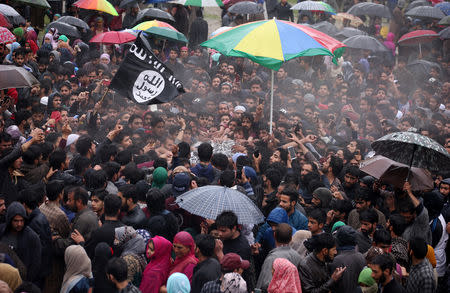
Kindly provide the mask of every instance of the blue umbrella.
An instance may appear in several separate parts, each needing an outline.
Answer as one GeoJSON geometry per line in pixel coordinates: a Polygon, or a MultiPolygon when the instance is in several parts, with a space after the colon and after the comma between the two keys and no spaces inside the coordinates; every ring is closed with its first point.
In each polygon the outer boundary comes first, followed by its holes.
{"type": "Polygon", "coordinates": [[[434,6],[438,8],[446,15],[450,15],[450,2],[442,2],[437,4],[434,6]]]}
{"type": "Polygon", "coordinates": [[[252,201],[249,197],[237,190],[221,186],[210,185],[191,190],[176,198],[176,202],[179,207],[191,213],[207,219],[216,219],[218,215],[225,211],[232,211],[237,215],[239,224],[257,224],[264,221],[264,217],[260,210],[252,201]]]}

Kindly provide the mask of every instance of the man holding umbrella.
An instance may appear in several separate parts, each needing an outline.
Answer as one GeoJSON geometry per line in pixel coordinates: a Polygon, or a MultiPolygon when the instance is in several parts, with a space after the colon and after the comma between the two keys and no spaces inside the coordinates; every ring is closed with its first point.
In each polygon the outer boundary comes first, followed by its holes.
{"type": "Polygon", "coordinates": [[[431,243],[431,232],[429,226],[429,218],[427,209],[423,205],[412,192],[411,188],[411,184],[409,182],[405,182],[403,189],[407,196],[398,203],[398,208],[400,213],[404,218],[408,225],[403,234],[402,237],[407,241],[415,237],[421,237],[425,239],[427,243],[431,243]]]}

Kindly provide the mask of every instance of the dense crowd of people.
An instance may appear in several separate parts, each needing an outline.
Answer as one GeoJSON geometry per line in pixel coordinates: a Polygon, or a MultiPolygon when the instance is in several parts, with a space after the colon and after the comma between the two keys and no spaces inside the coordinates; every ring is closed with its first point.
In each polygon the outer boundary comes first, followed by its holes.
{"type": "MultiPolygon", "coordinates": [[[[240,292],[384,292],[448,292],[450,212],[450,176],[447,170],[433,171],[433,189],[413,190],[410,183],[389,184],[360,171],[360,162],[374,155],[370,144],[385,134],[401,131],[416,132],[434,139],[450,151],[450,106],[449,53],[440,39],[423,47],[398,47],[396,42],[404,33],[421,28],[437,28],[436,21],[412,20],[404,17],[405,2],[388,1],[394,15],[385,43],[389,53],[375,54],[368,50],[347,49],[336,66],[328,56],[302,57],[286,62],[275,75],[273,134],[269,128],[270,71],[249,59],[227,57],[198,46],[209,36],[200,8],[193,12],[181,5],[169,6],[177,29],[190,37],[189,47],[153,42],[153,51],[183,83],[186,92],[171,102],[155,106],[139,105],[107,88],[130,46],[88,44],[90,36],[109,30],[133,27],[139,6],[131,7],[118,18],[88,14],[91,32],[83,32],[83,39],[72,39],[53,28],[38,41],[38,30],[28,22],[12,29],[17,42],[0,45],[0,63],[23,67],[40,81],[31,88],[1,89],[0,135],[0,292],[144,292],[240,292]],[[234,211],[225,210],[215,219],[206,219],[183,210],[176,203],[177,198],[188,191],[208,185],[218,185],[238,190],[251,199],[265,217],[265,223],[242,224],[234,211]],[[435,62],[439,66],[427,68],[421,75],[406,65],[417,59],[435,62]]],[[[287,1],[266,3],[268,15],[295,19],[285,8],[287,1]]],[[[380,19],[372,18],[359,28],[378,38],[383,39],[380,19]]],[[[224,25],[238,25],[246,19],[223,11],[224,25]]],[[[325,15],[302,13],[298,19],[301,23],[325,20],[325,15]]],[[[79,11],[70,6],[69,14],[79,17],[79,11]]]]}

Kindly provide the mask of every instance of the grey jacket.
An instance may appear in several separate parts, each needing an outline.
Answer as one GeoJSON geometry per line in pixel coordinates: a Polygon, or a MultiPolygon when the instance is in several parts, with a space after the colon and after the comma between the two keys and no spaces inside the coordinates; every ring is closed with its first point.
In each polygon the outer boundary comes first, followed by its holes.
{"type": "Polygon", "coordinates": [[[272,279],[272,267],[273,263],[276,258],[283,258],[288,260],[297,267],[299,266],[301,260],[301,256],[294,250],[288,246],[280,246],[282,247],[277,247],[271,250],[265,260],[262,266],[261,271],[257,283],[256,287],[266,291],[272,279]]]}

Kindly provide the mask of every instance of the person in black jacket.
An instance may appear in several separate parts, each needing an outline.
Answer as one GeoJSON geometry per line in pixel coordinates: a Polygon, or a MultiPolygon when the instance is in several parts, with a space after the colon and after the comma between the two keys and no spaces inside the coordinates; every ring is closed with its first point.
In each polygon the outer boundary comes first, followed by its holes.
{"type": "Polygon", "coordinates": [[[25,224],[27,217],[25,208],[18,202],[13,202],[7,207],[6,223],[0,225],[0,241],[6,244],[14,250],[27,268],[27,275],[26,280],[34,282],[38,280],[39,278],[41,267],[41,251],[42,249],[39,237],[29,226],[25,224]]]}
{"type": "Polygon", "coordinates": [[[38,193],[31,189],[27,189],[22,191],[19,196],[19,200],[25,208],[28,217],[27,224],[39,237],[42,249],[41,252],[41,268],[38,275],[39,279],[37,285],[42,288],[44,280],[51,272],[52,262],[52,236],[50,226],[48,221],[44,214],[41,213],[38,207],[41,197],[38,193]]]}
{"type": "Polygon", "coordinates": [[[67,168],[67,161],[66,163],[67,156],[66,152],[62,150],[57,150],[50,154],[49,159],[50,169],[49,173],[54,172],[54,174],[47,178],[49,181],[54,180],[59,180],[64,181],[64,185],[72,185],[79,186],[83,183],[81,179],[63,171],[67,168]]]}
{"type": "Polygon", "coordinates": [[[189,34],[189,45],[192,49],[196,47],[200,44],[208,39],[208,23],[203,18],[201,9],[197,9],[196,14],[197,18],[195,19],[191,25],[191,26],[189,34]]]}
{"type": "Polygon", "coordinates": [[[277,19],[290,21],[294,22],[294,19],[293,12],[291,9],[291,5],[286,1],[288,0],[281,0],[275,7],[275,14],[277,19]]]}
{"type": "Polygon", "coordinates": [[[191,290],[192,293],[200,293],[202,289],[204,284],[210,281],[215,280],[221,276],[221,266],[219,262],[213,257],[215,248],[215,241],[214,237],[208,234],[198,234],[195,240],[196,246],[195,253],[199,261],[193,271],[191,290]]]}
{"type": "Polygon", "coordinates": [[[146,218],[145,214],[140,207],[137,202],[138,202],[137,193],[136,189],[134,185],[125,185],[120,187],[118,195],[122,198],[122,205],[121,210],[126,213],[121,219],[124,224],[128,226],[131,226],[136,229],[139,229],[145,224],[146,218]]]}

